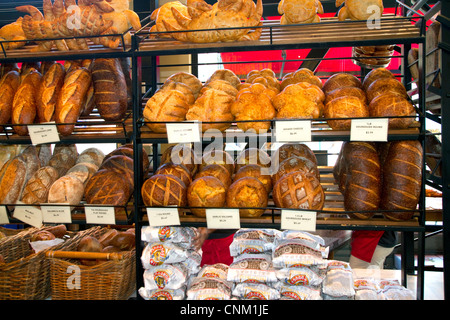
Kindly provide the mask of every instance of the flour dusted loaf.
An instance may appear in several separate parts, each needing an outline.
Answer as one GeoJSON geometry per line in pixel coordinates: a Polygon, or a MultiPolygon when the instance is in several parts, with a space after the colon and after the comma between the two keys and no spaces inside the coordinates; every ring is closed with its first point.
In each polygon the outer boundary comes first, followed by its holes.
{"type": "Polygon", "coordinates": [[[57,180],[59,176],[57,171],[55,168],[48,166],[44,166],[36,171],[33,175],[28,181],[25,187],[23,192],[21,202],[28,204],[35,204],[46,203],[48,199],[48,195],[51,185],[57,180]]]}
{"type": "Polygon", "coordinates": [[[57,179],[51,186],[48,193],[48,203],[61,203],[73,205],[78,205],[82,199],[84,192],[84,186],[83,182],[74,176],[66,175],[57,179]]]}

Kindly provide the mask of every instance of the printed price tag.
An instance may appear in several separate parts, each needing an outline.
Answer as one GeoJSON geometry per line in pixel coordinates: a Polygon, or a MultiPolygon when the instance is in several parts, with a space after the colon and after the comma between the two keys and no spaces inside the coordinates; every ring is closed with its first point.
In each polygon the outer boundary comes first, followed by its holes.
{"type": "Polygon", "coordinates": [[[311,141],[311,121],[276,121],[275,125],[276,135],[276,142],[307,142],[311,141]]]}
{"type": "Polygon", "coordinates": [[[206,209],[206,216],[207,228],[214,229],[240,229],[240,220],[239,209],[206,209]]]}
{"type": "Polygon", "coordinates": [[[146,209],[150,226],[154,227],[167,226],[180,225],[180,222],[178,208],[174,207],[173,208],[167,207],[165,208],[148,208],[146,209]]]}
{"type": "Polygon", "coordinates": [[[305,211],[285,210],[281,210],[281,229],[295,230],[302,231],[316,231],[316,219],[317,213],[313,211],[305,211]]]}
{"type": "Polygon", "coordinates": [[[32,144],[35,145],[59,142],[60,140],[56,125],[51,124],[49,125],[29,125],[27,126],[32,144]]]}
{"type": "Polygon", "coordinates": [[[71,214],[71,210],[70,206],[50,206],[46,204],[45,205],[41,205],[41,209],[43,218],[44,223],[72,223],[71,214]]]}
{"type": "MultiPolygon", "coordinates": [[[[32,206],[26,206],[18,205],[20,206],[15,206],[15,208],[13,216],[17,219],[34,227],[38,228],[42,227],[42,213],[40,208],[32,206]]],[[[18,202],[16,203],[20,204],[24,203],[18,202]]]]}
{"type": "Polygon", "coordinates": [[[167,123],[166,125],[168,141],[170,143],[181,143],[200,142],[201,140],[200,134],[201,130],[201,123],[199,122],[189,123],[167,123]]]}
{"type": "Polygon", "coordinates": [[[0,225],[4,224],[8,224],[10,223],[9,220],[7,213],[7,208],[4,206],[0,206],[0,225]]]}
{"type": "Polygon", "coordinates": [[[115,217],[115,209],[114,207],[92,206],[85,206],[86,223],[91,224],[116,224],[115,217]]]}
{"type": "Polygon", "coordinates": [[[388,125],[389,123],[387,118],[381,119],[351,119],[351,126],[350,141],[377,141],[386,142],[388,137],[388,125]]]}

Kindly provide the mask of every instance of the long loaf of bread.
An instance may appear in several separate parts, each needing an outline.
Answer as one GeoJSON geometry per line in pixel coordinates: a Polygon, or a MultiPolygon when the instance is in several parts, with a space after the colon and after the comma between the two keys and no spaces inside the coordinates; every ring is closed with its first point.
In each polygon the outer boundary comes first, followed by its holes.
{"type": "MultiPolygon", "coordinates": [[[[13,100],[16,92],[19,86],[20,82],[20,75],[18,71],[13,70],[8,72],[4,75],[0,81],[0,124],[6,124],[10,122],[13,102],[13,100]]],[[[3,132],[3,127],[0,127],[0,132],[3,132]]]]}
{"type": "Polygon", "coordinates": [[[57,124],[58,132],[62,135],[70,135],[73,131],[76,123],[85,105],[91,81],[91,73],[85,68],[78,68],[69,72],[66,76],[57,101],[55,112],[55,120],[57,124]]]}
{"type": "Polygon", "coordinates": [[[121,120],[125,116],[127,109],[127,86],[124,74],[119,59],[106,59],[100,58],[94,60],[92,67],[92,78],[94,85],[94,102],[102,118],[109,121],[121,120]]]}
{"type": "Polygon", "coordinates": [[[38,89],[37,102],[37,112],[38,122],[42,123],[52,121],[54,118],[54,114],[57,101],[60,91],[64,83],[65,74],[65,70],[63,65],[59,63],[55,63],[50,66],[47,72],[43,75],[42,81],[38,89]]]}

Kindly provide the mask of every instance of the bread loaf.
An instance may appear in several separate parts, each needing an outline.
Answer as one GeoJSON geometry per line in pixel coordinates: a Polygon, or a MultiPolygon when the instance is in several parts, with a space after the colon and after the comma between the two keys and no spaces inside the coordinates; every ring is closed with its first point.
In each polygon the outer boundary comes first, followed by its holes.
{"type": "Polygon", "coordinates": [[[354,87],[341,87],[343,88],[338,88],[330,92],[326,95],[325,101],[325,105],[329,102],[336,98],[340,97],[349,96],[353,96],[359,98],[364,104],[368,104],[367,99],[365,91],[360,88],[354,87]]]}
{"type": "Polygon", "coordinates": [[[315,175],[320,182],[320,174],[318,169],[316,165],[312,161],[308,159],[303,157],[293,156],[281,162],[277,169],[272,175],[272,180],[274,184],[283,176],[291,172],[298,171],[305,173],[310,173],[315,175]]]}
{"type": "Polygon", "coordinates": [[[99,58],[94,60],[92,68],[92,78],[94,85],[94,101],[102,118],[109,121],[121,120],[125,116],[127,109],[127,87],[125,78],[119,59],[113,58],[107,59],[99,58]]]}
{"type": "MultiPolygon", "coordinates": [[[[420,141],[410,141],[395,141],[390,143],[389,149],[383,167],[383,185],[380,208],[384,210],[415,210],[418,203],[421,191],[422,181],[423,151],[420,141]]],[[[383,212],[384,216],[395,221],[410,220],[415,213],[411,211],[403,211],[397,212],[383,212]]]]}
{"type": "Polygon", "coordinates": [[[369,107],[369,112],[370,116],[375,117],[399,117],[408,116],[405,118],[389,118],[389,128],[398,129],[404,129],[409,127],[414,121],[414,117],[416,113],[413,105],[404,97],[399,95],[386,93],[388,94],[382,94],[376,97],[370,102],[369,107]]]}
{"type": "Polygon", "coordinates": [[[183,182],[187,187],[191,183],[192,179],[191,175],[187,168],[180,164],[167,163],[162,165],[155,171],[155,174],[168,174],[173,175],[179,178],[183,181],[183,182]]]}
{"type": "Polygon", "coordinates": [[[134,187],[134,163],[133,159],[123,155],[115,155],[110,157],[103,162],[99,168],[99,170],[105,169],[107,170],[111,170],[115,171],[120,174],[126,179],[129,185],[132,190],[134,187]]]}
{"type": "Polygon", "coordinates": [[[179,145],[171,146],[166,149],[163,153],[161,157],[161,164],[169,163],[170,162],[176,164],[182,164],[188,169],[191,174],[191,177],[195,175],[198,169],[198,164],[201,162],[197,158],[192,148],[181,144],[179,145]]]}
{"type": "Polygon", "coordinates": [[[25,178],[27,182],[31,177],[41,166],[41,164],[36,146],[32,145],[28,145],[22,152],[21,155],[23,158],[25,162],[27,170],[27,173],[25,178]]]}
{"type": "Polygon", "coordinates": [[[185,185],[177,176],[159,174],[152,176],[144,182],[141,191],[143,201],[146,206],[186,206],[187,202],[187,197],[186,193],[187,189],[185,185]]]}
{"type": "Polygon", "coordinates": [[[176,82],[172,80],[167,80],[163,84],[158,91],[159,92],[165,92],[169,91],[174,90],[180,91],[184,96],[188,105],[192,105],[195,101],[195,99],[194,94],[192,90],[187,84],[180,82],[176,82]]]}
{"type": "Polygon", "coordinates": [[[73,176],[77,178],[86,186],[87,183],[92,176],[98,171],[98,167],[95,164],[87,162],[81,162],[76,164],[67,171],[66,175],[71,176],[73,176]]]}
{"type": "Polygon", "coordinates": [[[263,209],[239,209],[240,217],[260,217],[264,212],[264,208],[267,207],[268,201],[268,195],[264,185],[256,178],[247,176],[234,181],[227,190],[226,201],[227,207],[236,208],[248,207],[249,208],[261,208],[263,209]]]}
{"type": "Polygon", "coordinates": [[[37,111],[36,96],[37,98],[37,89],[41,81],[42,75],[38,71],[32,70],[25,76],[23,78],[20,85],[17,90],[14,97],[12,109],[11,122],[14,126],[13,127],[14,131],[19,135],[23,136],[29,134],[26,125],[34,123],[36,117],[37,111]]]}
{"type": "Polygon", "coordinates": [[[212,150],[204,153],[201,160],[200,171],[206,166],[210,164],[218,164],[223,165],[229,172],[231,176],[234,173],[235,169],[235,162],[233,158],[230,154],[225,151],[221,150],[212,150]]]}
{"type": "Polygon", "coordinates": [[[37,121],[41,123],[48,122],[54,120],[55,109],[59,94],[62,87],[64,83],[65,74],[65,70],[63,65],[59,63],[54,63],[49,67],[48,71],[44,74],[38,90],[36,102],[37,102],[37,121]]]}
{"type": "Polygon", "coordinates": [[[100,149],[92,147],[92,148],[85,149],[85,150],[81,152],[76,161],[76,163],[82,163],[86,162],[91,163],[98,167],[102,164],[103,160],[105,157],[104,153],[100,149]]]}
{"type": "Polygon", "coordinates": [[[208,176],[212,176],[217,178],[223,183],[227,190],[230,185],[231,185],[232,181],[232,176],[225,166],[220,164],[213,163],[205,166],[195,175],[194,179],[197,179],[201,177],[208,176]]]}
{"type": "Polygon", "coordinates": [[[360,80],[355,76],[351,74],[347,73],[336,73],[329,77],[325,82],[322,89],[325,94],[326,95],[332,91],[338,88],[345,87],[353,87],[362,88],[362,84],[360,80]]]}
{"type": "Polygon", "coordinates": [[[62,135],[66,136],[72,133],[79,118],[86,101],[87,95],[91,81],[91,76],[89,71],[84,68],[77,68],[67,73],[64,82],[57,100],[55,111],[55,120],[58,125],[57,126],[58,132],[62,135]]]}
{"type": "Polygon", "coordinates": [[[58,171],[59,177],[60,177],[66,174],[68,170],[74,166],[76,161],[76,158],[67,153],[61,152],[53,155],[49,161],[48,165],[54,168],[58,171]]]}
{"type": "Polygon", "coordinates": [[[24,187],[26,183],[26,177],[27,171],[26,164],[22,156],[19,155],[8,161],[4,164],[0,171],[0,204],[15,204],[21,197],[24,187]]]}
{"type": "Polygon", "coordinates": [[[264,171],[263,167],[259,165],[255,164],[248,164],[239,168],[234,177],[233,180],[234,181],[244,177],[253,177],[258,179],[264,186],[268,194],[272,191],[272,178],[268,173],[268,171],[264,171]]]}
{"type": "Polygon", "coordinates": [[[391,71],[385,68],[375,68],[370,71],[364,78],[362,85],[363,85],[363,90],[366,91],[372,83],[378,79],[385,78],[395,78],[395,77],[391,71]]]}
{"type": "Polygon", "coordinates": [[[241,83],[241,81],[239,77],[232,71],[227,69],[221,69],[217,70],[207,79],[206,84],[215,80],[223,80],[228,82],[234,87],[237,89],[241,83]]]}
{"type": "Polygon", "coordinates": [[[124,206],[128,201],[133,191],[130,189],[126,179],[120,174],[111,170],[98,170],[91,178],[86,185],[84,192],[85,199],[88,204],[101,204],[115,206],[124,206]]]}
{"type": "Polygon", "coordinates": [[[73,205],[78,205],[82,199],[84,192],[84,186],[83,182],[76,177],[71,175],[67,175],[59,178],[52,184],[48,192],[48,203],[61,203],[73,205]]]}
{"type": "Polygon", "coordinates": [[[332,100],[325,105],[324,113],[324,117],[330,119],[341,118],[345,120],[327,120],[328,125],[334,130],[350,130],[351,126],[351,120],[347,118],[360,118],[369,116],[369,107],[358,98],[353,96],[343,96],[332,100]]]}
{"type": "Polygon", "coordinates": [[[193,93],[195,98],[197,98],[203,86],[202,82],[195,76],[192,74],[185,72],[180,72],[173,74],[165,80],[168,81],[180,82],[185,84],[191,89],[193,93]]]}
{"type": "MultiPolygon", "coordinates": [[[[9,123],[11,118],[12,109],[14,97],[20,83],[20,74],[16,71],[10,71],[4,75],[0,81],[0,125],[9,123]]],[[[5,129],[2,127],[0,127],[0,133],[5,129]]]]}
{"type": "MultiPolygon", "coordinates": [[[[134,159],[134,151],[131,145],[124,145],[114,150],[109,153],[104,157],[103,162],[107,160],[110,157],[116,155],[123,155],[128,157],[132,159],[134,159]]],[[[142,162],[144,176],[147,175],[148,171],[149,171],[150,163],[148,155],[144,148],[143,150],[142,148],[142,162]]]]}
{"type": "Polygon", "coordinates": [[[317,159],[313,151],[305,144],[284,144],[280,146],[272,156],[272,162],[280,164],[282,161],[294,156],[304,157],[312,161],[317,165],[318,164],[317,159]]]}
{"type": "Polygon", "coordinates": [[[48,193],[51,186],[58,178],[58,172],[54,168],[49,166],[45,166],[36,171],[32,177],[30,178],[25,187],[22,196],[21,201],[26,204],[34,204],[47,203],[48,197],[48,193]]]}
{"type": "MultiPolygon", "coordinates": [[[[226,190],[224,185],[218,178],[211,176],[205,176],[194,180],[189,186],[187,190],[187,199],[189,207],[224,207],[226,203],[226,190]]],[[[191,211],[195,216],[204,217],[206,216],[206,210],[198,208],[191,208],[191,211]]]]}
{"type": "Polygon", "coordinates": [[[375,98],[380,95],[390,94],[393,95],[398,95],[402,97],[407,98],[408,97],[407,92],[404,86],[401,82],[394,78],[390,78],[384,77],[386,78],[381,78],[374,81],[371,84],[366,90],[367,100],[368,98],[369,103],[375,98]]]}
{"type": "Polygon", "coordinates": [[[271,165],[271,159],[267,152],[261,149],[257,148],[247,148],[240,152],[236,158],[235,171],[237,172],[240,168],[249,164],[256,164],[266,168],[269,168],[271,165]]]}
{"type": "Polygon", "coordinates": [[[301,68],[293,72],[289,73],[284,76],[283,76],[280,88],[282,90],[289,85],[292,84],[300,82],[307,82],[315,85],[322,89],[323,88],[323,84],[319,77],[315,76],[313,72],[310,70],[306,68],[301,68]]]}

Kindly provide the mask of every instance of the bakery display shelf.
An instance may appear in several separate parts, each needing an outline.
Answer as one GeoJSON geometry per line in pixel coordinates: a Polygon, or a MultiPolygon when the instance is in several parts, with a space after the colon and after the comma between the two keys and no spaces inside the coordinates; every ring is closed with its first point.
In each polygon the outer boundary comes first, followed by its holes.
{"type": "MultiPolygon", "coordinates": [[[[281,25],[279,20],[264,20],[262,26],[255,28],[262,28],[262,33],[259,40],[212,43],[199,43],[183,42],[168,38],[161,38],[166,34],[171,32],[150,32],[153,21],[149,22],[140,30],[135,33],[136,49],[135,54],[139,56],[148,55],[162,55],[186,53],[215,52],[248,51],[275,49],[323,48],[353,46],[356,44],[361,45],[370,45],[400,43],[424,43],[423,31],[414,25],[413,18],[385,15],[381,19],[378,29],[368,25],[366,21],[340,21],[335,17],[323,18],[322,22],[318,23],[287,25],[281,25]]],[[[252,29],[250,28],[222,28],[217,30],[238,29],[252,29]]],[[[207,31],[203,30],[190,30],[181,32],[194,32],[207,31]]]]}
{"type": "MultiPolygon", "coordinates": [[[[126,143],[131,141],[133,133],[132,113],[131,111],[127,113],[123,120],[119,121],[105,121],[95,110],[88,116],[83,116],[74,124],[75,126],[74,130],[71,135],[63,136],[64,135],[59,135],[61,142],[68,143],[126,143]]],[[[16,126],[26,126],[24,125],[17,125],[7,124],[2,126],[3,130],[0,134],[0,143],[21,144],[30,144],[31,140],[29,135],[21,136],[15,133],[14,128],[16,126]]],[[[58,123],[44,123],[42,124],[35,124],[41,126],[58,125],[58,123]]]]}

